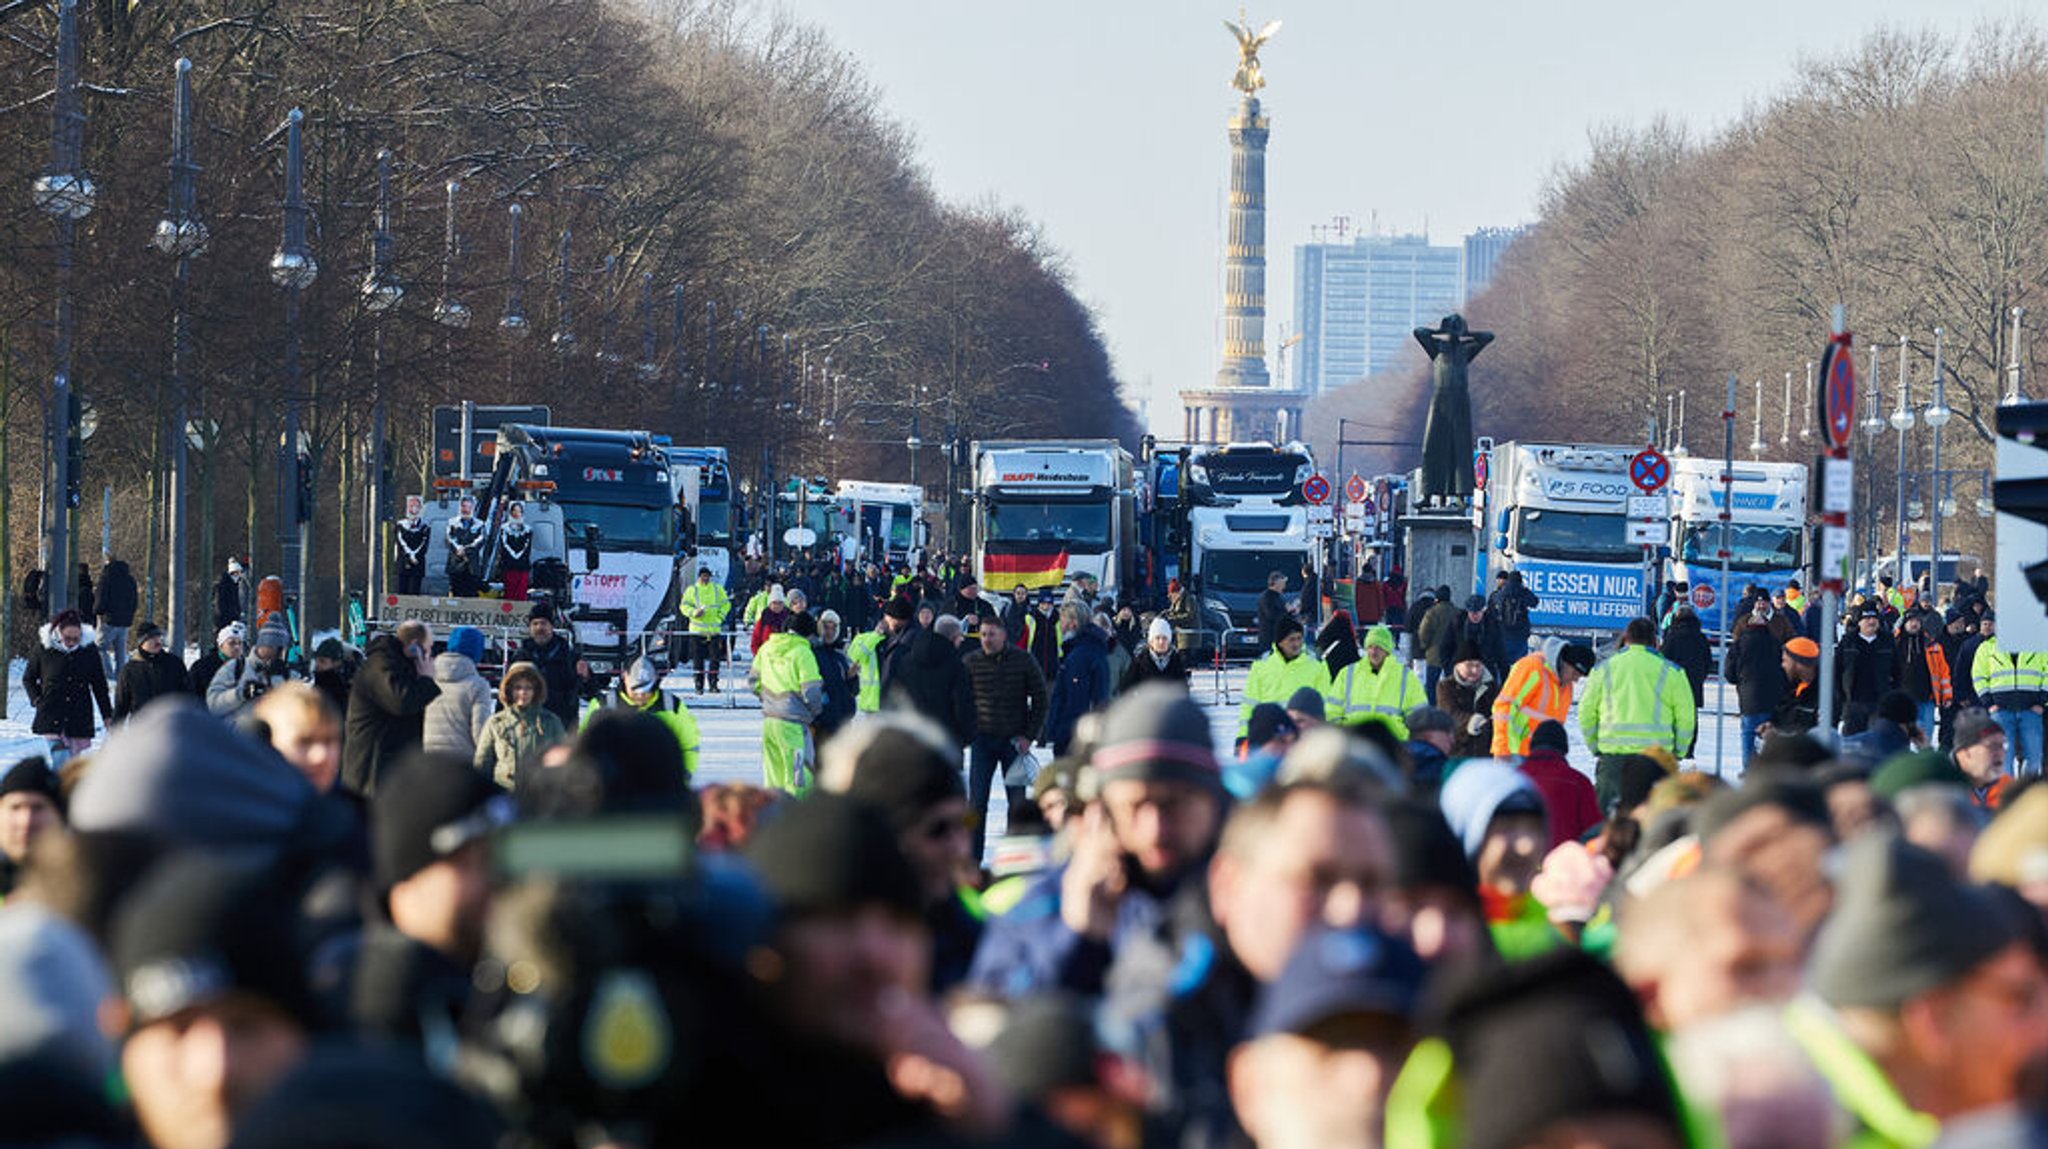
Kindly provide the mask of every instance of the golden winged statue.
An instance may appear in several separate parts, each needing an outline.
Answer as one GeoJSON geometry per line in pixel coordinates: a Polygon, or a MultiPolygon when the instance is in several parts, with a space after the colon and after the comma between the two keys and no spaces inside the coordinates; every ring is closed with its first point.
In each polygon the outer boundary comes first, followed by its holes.
{"type": "Polygon", "coordinates": [[[1224,24],[1239,44],[1240,62],[1232,81],[1233,87],[1248,96],[1252,96],[1265,85],[1258,57],[1259,50],[1281,27],[1280,20],[1271,21],[1255,33],[1241,11],[1238,21],[1224,20],[1224,24]]]}

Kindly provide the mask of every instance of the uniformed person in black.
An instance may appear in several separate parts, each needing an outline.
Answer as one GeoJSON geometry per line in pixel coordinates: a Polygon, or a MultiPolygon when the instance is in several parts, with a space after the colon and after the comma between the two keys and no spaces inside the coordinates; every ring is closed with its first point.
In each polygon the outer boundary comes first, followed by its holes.
{"type": "Polygon", "coordinates": [[[475,500],[465,497],[458,502],[458,516],[447,525],[447,570],[450,596],[461,598],[478,596],[482,588],[484,526],[475,516],[475,500]]]}
{"type": "Polygon", "coordinates": [[[407,496],[405,517],[396,524],[397,591],[401,594],[417,595],[421,592],[430,533],[428,526],[421,520],[422,502],[420,496],[407,496]]]}

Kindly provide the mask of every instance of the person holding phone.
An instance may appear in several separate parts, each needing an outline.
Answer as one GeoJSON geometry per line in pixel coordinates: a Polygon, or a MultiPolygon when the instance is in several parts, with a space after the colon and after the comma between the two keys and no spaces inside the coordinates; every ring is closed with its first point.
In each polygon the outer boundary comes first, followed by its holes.
{"type": "Polygon", "coordinates": [[[407,619],[391,633],[372,638],[353,683],[346,720],[342,782],[347,789],[366,798],[373,797],[380,773],[399,756],[423,742],[425,710],[441,691],[433,677],[431,629],[423,622],[407,619]]]}

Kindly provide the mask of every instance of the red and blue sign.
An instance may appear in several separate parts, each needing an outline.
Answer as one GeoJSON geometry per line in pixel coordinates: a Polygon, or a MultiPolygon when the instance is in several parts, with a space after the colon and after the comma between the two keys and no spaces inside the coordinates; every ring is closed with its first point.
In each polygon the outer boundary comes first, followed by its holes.
{"type": "Polygon", "coordinates": [[[1331,486],[1327,478],[1320,473],[1314,473],[1303,483],[1302,490],[1303,497],[1311,504],[1321,505],[1328,501],[1331,494],[1331,486]]]}
{"type": "Polygon", "coordinates": [[[1851,443],[1856,389],[1856,377],[1849,337],[1845,333],[1831,339],[1827,346],[1822,364],[1821,417],[1824,430],[1833,449],[1839,451],[1846,450],[1851,443]]]}
{"type": "Polygon", "coordinates": [[[1366,480],[1361,476],[1353,473],[1346,482],[1345,491],[1347,501],[1353,503],[1363,503],[1367,501],[1368,495],[1368,486],[1366,480]]]}
{"type": "Polygon", "coordinates": [[[1669,483],[1671,475],[1670,463],[1666,457],[1653,446],[1646,448],[1630,460],[1629,469],[1630,482],[1646,494],[1656,493],[1669,483]]]}

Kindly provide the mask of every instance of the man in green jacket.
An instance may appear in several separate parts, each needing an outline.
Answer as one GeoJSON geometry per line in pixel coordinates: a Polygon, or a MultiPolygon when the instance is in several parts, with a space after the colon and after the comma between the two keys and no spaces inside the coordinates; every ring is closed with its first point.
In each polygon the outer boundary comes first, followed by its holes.
{"type": "Polygon", "coordinates": [[[1330,680],[1325,692],[1327,721],[1340,726],[1355,726],[1374,720],[1382,722],[1402,741],[1409,735],[1405,719],[1410,710],[1427,703],[1420,679],[1394,656],[1395,642],[1390,628],[1377,624],[1366,634],[1364,659],[1346,666],[1330,680]]]}
{"type": "Polygon", "coordinates": [[[1251,712],[1259,703],[1272,702],[1284,707],[1297,689],[1308,687],[1318,694],[1325,694],[1329,684],[1328,676],[1320,660],[1306,650],[1301,622],[1291,616],[1283,616],[1275,624],[1274,646],[1251,665],[1244,690],[1236,738],[1241,742],[1247,737],[1251,712]]]}
{"type": "Polygon", "coordinates": [[[709,566],[699,566],[696,581],[683,592],[678,605],[678,612],[686,621],[692,651],[695,693],[704,694],[708,674],[710,690],[718,692],[720,671],[724,658],[724,623],[731,609],[731,601],[724,588],[715,581],[709,566]]]}
{"type": "Polygon", "coordinates": [[[659,672],[645,656],[634,660],[616,683],[608,706],[600,699],[591,699],[583,712],[581,725],[587,726],[601,709],[614,708],[637,710],[652,715],[663,723],[676,738],[682,751],[686,775],[695,776],[702,740],[694,718],[678,699],[668,697],[661,689],[659,672]]]}
{"type": "Polygon", "coordinates": [[[756,654],[749,672],[750,681],[762,704],[763,785],[790,794],[801,794],[810,787],[815,755],[810,726],[824,711],[822,675],[809,639],[816,634],[816,623],[808,613],[792,615],[788,629],[770,634],[756,654]]]}
{"type": "Polygon", "coordinates": [[[874,627],[855,636],[848,642],[846,655],[858,673],[859,683],[856,703],[857,713],[873,713],[879,711],[880,689],[880,672],[879,649],[887,637],[885,620],[878,619],[874,627]]]}
{"type": "Polygon", "coordinates": [[[1585,742],[1597,754],[1596,787],[1602,810],[1618,797],[1623,758],[1653,747],[1664,749],[1677,758],[1688,754],[1697,719],[1690,683],[1684,671],[1657,653],[1655,624],[1645,616],[1631,620],[1624,633],[1624,648],[1595,667],[1578,694],[1579,719],[1585,742]]]}

